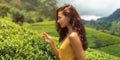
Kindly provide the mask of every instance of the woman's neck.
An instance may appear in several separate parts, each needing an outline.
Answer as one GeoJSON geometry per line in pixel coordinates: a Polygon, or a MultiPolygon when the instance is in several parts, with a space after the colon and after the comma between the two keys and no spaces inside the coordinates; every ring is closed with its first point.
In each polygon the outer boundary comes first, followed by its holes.
{"type": "Polygon", "coordinates": [[[67,26],[68,30],[68,34],[66,35],[69,35],[74,31],[71,26],[67,26]]]}

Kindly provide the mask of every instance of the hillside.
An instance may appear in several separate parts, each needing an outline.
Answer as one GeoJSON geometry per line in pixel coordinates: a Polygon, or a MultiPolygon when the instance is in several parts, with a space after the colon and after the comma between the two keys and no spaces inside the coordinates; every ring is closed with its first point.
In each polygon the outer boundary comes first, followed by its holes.
{"type": "Polygon", "coordinates": [[[107,22],[120,21],[120,8],[118,9],[111,14],[111,15],[107,17],[100,18],[97,20],[101,20],[107,22]]]}
{"type": "Polygon", "coordinates": [[[95,28],[93,29],[101,30],[106,33],[113,35],[120,36],[120,7],[119,9],[115,9],[117,10],[115,11],[110,15],[109,16],[100,18],[95,21],[92,20],[86,23],[85,25],[88,27],[95,28]]]}
{"type": "MultiPolygon", "coordinates": [[[[87,37],[87,38],[89,45],[90,48],[97,49],[99,50],[99,48],[110,46],[118,44],[120,44],[120,38],[119,37],[104,33],[100,31],[86,27],[87,37]]],[[[52,21],[44,21],[46,22],[37,23],[30,25],[29,25],[25,27],[36,31],[37,31],[41,33],[42,32],[46,32],[51,35],[57,37],[58,37],[58,35],[55,28],[55,24],[54,23],[56,22],[52,21]]],[[[106,52],[109,53],[107,54],[112,53],[112,55],[118,55],[116,56],[120,57],[120,54],[118,53],[120,48],[118,47],[117,46],[115,50],[116,50],[115,52],[113,48],[111,51],[113,52],[106,52]]],[[[105,52],[110,50],[106,49],[102,49],[102,51],[106,51],[105,52]]],[[[114,48],[114,47],[115,46],[111,47],[114,48]]]]}
{"type": "Polygon", "coordinates": [[[120,37],[119,37],[105,33],[99,30],[97,30],[86,27],[87,37],[87,38],[90,43],[89,47],[94,48],[98,48],[107,46],[116,44],[120,44],[120,37]]]}
{"type": "Polygon", "coordinates": [[[120,54],[119,51],[120,53],[119,49],[120,50],[119,46],[120,48],[120,37],[119,37],[112,35],[102,32],[99,30],[99,31],[94,29],[88,28],[86,26],[87,35],[87,39],[89,43],[89,47],[99,50],[106,52],[106,53],[120,57],[120,54]]]}
{"type": "MultiPolygon", "coordinates": [[[[23,59],[27,60],[25,59],[32,60],[30,59],[35,60],[41,60],[39,59],[46,60],[57,60],[55,56],[54,57],[53,53],[49,47],[50,46],[45,43],[43,41],[41,37],[41,33],[39,32],[39,35],[36,30],[36,33],[34,29],[33,31],[28,29],[27,27],[27,29],[24,27],[30,26],[29,24],[25,26],[21,27],[18,25],[16,25],[16,24],[9,21],[4,20],[0,20],[0,44],[1,42],[0,47],[1,47],[0,52],[0,59],[5,60],[14,59],[23,60],[23,59]]],[[[112,55],[107,54],[103,52],[92,49],[89,48],[86,52],[85,50],[85,52],[87,59],[88,60],[104,60],[102,59],[109,60],[119,60],[120,58],[116,57],[112,55]]],[[[45,23],[40,23],[41,27],[42,26],[44,27],[38,28],[43,30],[39,30],[42,32],[43,31],[51,32],[50,31],[52,32],[54,31],[53,27],[54,29],[53,25],[52,26],[46,23],[48,23],[48,22],[43,22],[45,23]],[[51,26],[46,29],[52,29],[50,30],[46,30],[45,26],[51,26]],[[53,31],[52,30],[53,28],[53,31]]],[[[36,25],[31,25],[34,26],[39,26],[39,24],[38,22],[36,25]]],[[[52,38],[55,39],[56,42],[58,38],[56,37],[52,38]]],[[[54,22],[49,22],[50,24],[54,24],[52,23],[54,22]]],[[[53,35],[57,35],[55,33],[55,31],[53,35]]],[[[51,34],[53,33],[49,33],[51,34]]]]}
{"type": "Polygon", "coordinates": [[[103,51],[112,55],[120,57],[120,52],[119,54],[120,50],[119,52],[120,47],[119,49],[120,45],[120,44],[113,44],[115,45],[111,45],[104,47],[102,47],[97,50],[99,50],[103,51]]]}

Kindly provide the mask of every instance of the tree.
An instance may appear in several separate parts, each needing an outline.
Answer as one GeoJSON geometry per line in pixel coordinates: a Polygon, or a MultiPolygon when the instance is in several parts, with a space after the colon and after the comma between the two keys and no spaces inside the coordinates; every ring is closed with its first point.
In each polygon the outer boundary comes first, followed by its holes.
{"type": "Polygon", "coordinates": [[[45,16],[51,19],[55,19],[55,18],[56,12],[55,14],[56,10],[56,6],[57,8],[56,3],[58,1],[54,0],[38,0],[39,4],[40,5],[36,8],[39,13],[39,16],[45,16]]]}
{"type": "Polygon", "coordinates": [[[16,8],[21,9],[22,6],[20,5],[22,4],[21,1],[22,0],[11,0],[10,3],[10,5],[15,7],[16,8]]]}
{"type": "Polygon", "coordinates": [[[7,16],[8,11],[9,13],[10,8],[5,4],[0,4],[0,17],[1,15],[3,19],[5,16],[7,16]]]}
{"type": "Polygon", "coordinates": [[[22,25],[24,21],[24,15],[21,13],[17,11],[16,11],[12,13],[12,18],[13,20],[12,21],[20,25],[22,25]]]}
{"type": "Polygon", "coordinates": [[[111,30],[111,34],[113,34],[114,32],[114,35],[116,31],[117,32],[119,36],[120,34],[120,21],[115,21],[111,23],[113,24],[112,25],[110,29],[111,30]]]}
{"type": "Polygon", "coordinates": [[[86,24],[86,26],[94,28],[96,27],[96,21],[92,20],[90,21],[88,21],[90,22],[86,24]]]}

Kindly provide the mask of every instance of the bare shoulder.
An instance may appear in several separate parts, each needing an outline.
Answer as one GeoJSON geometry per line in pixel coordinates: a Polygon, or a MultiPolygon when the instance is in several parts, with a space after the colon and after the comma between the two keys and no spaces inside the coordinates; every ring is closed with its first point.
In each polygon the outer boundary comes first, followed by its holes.
{"type": "Polygon", "coordinates": [[[79,37],[77,33],[78,32],[72,32],[69,36],[70,40],[74,40],[79,39],[79,37]]]}
{"type": "Polygon", "coordinates": [[[72,32],[69,36],[69,38],[74,38],[78,37],[78,36],[77,32],[72,32]]]}
{"type": "Polygon", "coordinates": [[[81,42],[79,36],[77,32],[72,32],[69,37],[71,45],[74,46],[74,44],[77,48],[77,46],[81,46],[81,42]],[[77,45],[76,46],[76,44],[77,44],[77,45]]]}

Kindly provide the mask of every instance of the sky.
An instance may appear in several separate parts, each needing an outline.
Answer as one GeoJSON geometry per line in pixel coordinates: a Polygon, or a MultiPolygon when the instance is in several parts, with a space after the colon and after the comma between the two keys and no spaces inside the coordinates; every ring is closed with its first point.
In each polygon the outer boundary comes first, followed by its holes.
{"type": "Polygon", "coordinates": [[[72,4],[76,9],[80,15],[81,18],[87,20],[96,20],[97,18],[106,17],[112,14],[116,9],[120,8],[120,0],[58,0],[57,6],[60,6],[66,3],[72,4]]]}

